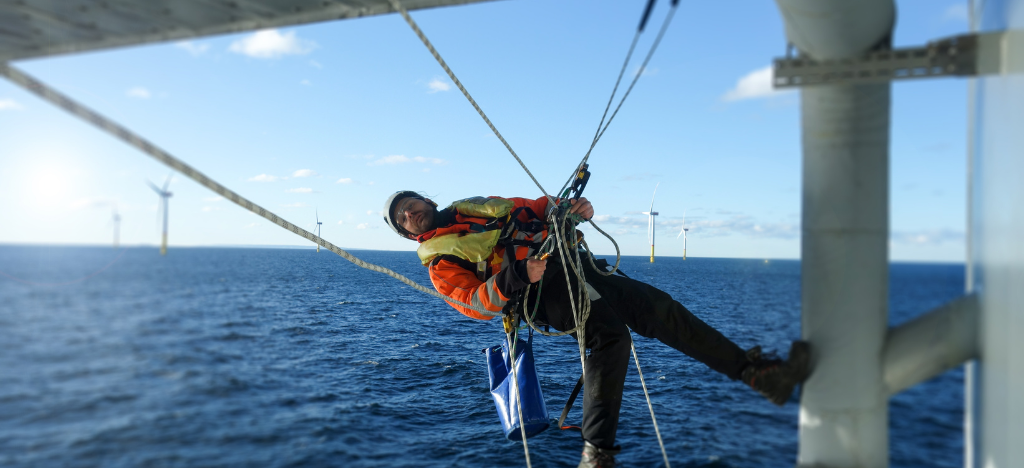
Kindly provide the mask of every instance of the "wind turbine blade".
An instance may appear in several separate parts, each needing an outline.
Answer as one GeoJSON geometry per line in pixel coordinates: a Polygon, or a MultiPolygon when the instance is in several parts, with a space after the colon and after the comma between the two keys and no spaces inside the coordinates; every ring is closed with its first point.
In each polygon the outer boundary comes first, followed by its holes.
{"type": "Polygon", "coordinates": [[[660,181],[656,186],[652,199],[650,211],[653,212],[653,207],[656,195],[657,190],[660,185],[660,181]]]}
{"type": "Polygon", "coordinates": [[[677,239],[683,234],[685,227],[685,209],[684,211],[681,229],[678,235],[677,234],[677,239]]]}
{"type": "Polygon", "coordinates": [[[172,177],[172,174],[169,174],[163,186],[163,188],[162,192],[166,193],[170,182],[172,177]]]}
{"type": "Polygon", "coordinates": [[[318,212],[318,208],[315,212],[316,216],[316,220],[319,225],[318,212]]]}
{"type": "Polygon", "coordinates": [[[146,180],[146,183],[155,191],[162,196],[163,194],[163,192],[154,184],[148,180],[146,180]]]}

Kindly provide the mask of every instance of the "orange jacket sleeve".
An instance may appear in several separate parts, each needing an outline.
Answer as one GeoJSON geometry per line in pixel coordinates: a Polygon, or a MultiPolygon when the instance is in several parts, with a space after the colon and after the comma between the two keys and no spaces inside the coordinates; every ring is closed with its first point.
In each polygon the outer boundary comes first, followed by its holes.
{"type": "MultiPolygon", "coordinates": [[[[500,312],[509,299],[498,288],[498,275],[493,276],[485,282],[481,282],[474,273],[452,262],[441,260],[432,263],[429,268],[430,278],[436,290],[449,298],[494,312],[500,312]]],[[[494,317],[484,315],[476,311],[451,302],[447,302],[461,313],[471,318],[485,320],[489,320],[494,317]]]]}

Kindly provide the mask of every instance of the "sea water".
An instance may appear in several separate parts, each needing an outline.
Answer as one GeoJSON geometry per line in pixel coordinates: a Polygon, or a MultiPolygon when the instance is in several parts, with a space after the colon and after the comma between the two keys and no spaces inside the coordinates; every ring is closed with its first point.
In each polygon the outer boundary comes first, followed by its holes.
{"type": "MultiPolygon", "coordinates": [[[[162,258],[154,248],[0,246],[0,467],[262,466],[416,467],[429,466],[500,467],[525,466],[523,445],[504,439],[489,390],[483,350],[504,340],[500,323],[467,319],[445,304],[378,273],[362,270],[331,253],[305,249],[173,248],[162,258]]],[[[793,467],[797,452],[797,399],[779,409],[752,391],[656,341],[637,337],[637,352],[670,460],[675,467],[793,467]]],[[[631,276],[669,292],[693,312],[745,348],[757,345],[784,352],[800,330],[800,262],[756,259],[662,258],[624,257],[621,266],[631,276]]],[[[958,368],[895,396],[889,405],[892,467],[954,467],[962,463],[963,375],[958,368]]],[[[962,264],[893,264],[890,270],[890,323],[896,326],[963,293],[962,264]]],[[[660,467],[662,459],[636,369],[630,364],[619,430],[621,467],[660,467]]],[[[572,337],[535,337],[536,362],[551,417],[557,416],[580,373],[580,355],[572,337]]],[[[582,445],[579,432],[551,429],[528,440],[533,467],[575,466],[582,445]]],[[[360,258],[392,268],[428,286],[426,271],[411,252],[355,251],[360,258]]],[[[567,421],[579,424],[579,401],[567,421]]]]}

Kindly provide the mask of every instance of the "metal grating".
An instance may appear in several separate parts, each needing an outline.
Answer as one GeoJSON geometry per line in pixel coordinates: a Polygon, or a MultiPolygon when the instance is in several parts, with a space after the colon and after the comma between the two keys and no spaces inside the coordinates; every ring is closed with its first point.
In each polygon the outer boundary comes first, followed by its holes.
{"type": "MultiPolygon", "coordinates": [[[[14,60],[197,37],[389,13],[393,11],[388,0],[0,0],[0,63],[14,60]]],[[[471,3],[489,0],[403,0],[403,6],[410,10],[471,3]]]]}

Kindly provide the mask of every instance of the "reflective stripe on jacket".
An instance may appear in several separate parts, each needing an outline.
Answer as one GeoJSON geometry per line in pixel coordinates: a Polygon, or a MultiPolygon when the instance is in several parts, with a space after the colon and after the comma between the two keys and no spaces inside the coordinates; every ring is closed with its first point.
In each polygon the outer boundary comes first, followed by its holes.
{"type": "MultiPolygon", "coordinates": [[[[515,293],[530,283],[526,274],[525,259],[532,254],[532,248],[542,242],[548,234],[541,219],[547,206],[547,199],[542,197],[535,200],[521,198],[475,197],[456,202],[448,207],[456,211],[455,222],[423,234],[416,239],[422,244],[417,252],[422,262],[428,266],[431,280],[436,290],[447,297],[498,313],[515,293]],[[513,214],[517,222],[509,223],[513,214]]],[[[485,320],[493,318],[449,302],[457,310],[468,317],[485,320]]]]}

